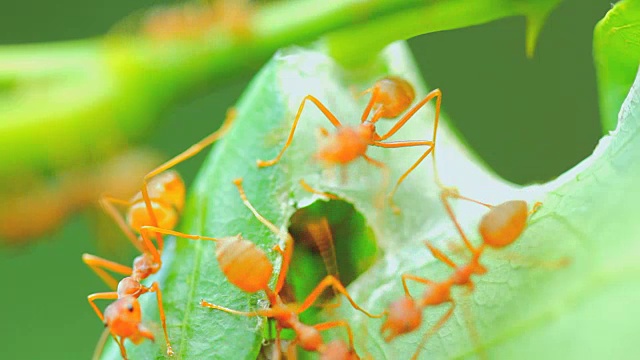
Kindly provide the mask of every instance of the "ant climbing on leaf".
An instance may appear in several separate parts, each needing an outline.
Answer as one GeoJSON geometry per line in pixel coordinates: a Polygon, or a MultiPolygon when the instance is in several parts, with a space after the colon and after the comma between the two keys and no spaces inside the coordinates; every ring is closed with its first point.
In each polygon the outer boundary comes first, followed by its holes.
{"type": "MultiPolygon", "coordinates": [[[[395,148],[421,146],[428,146],[428,148],[413,165],[400,176],[389,196],[389,201],[394,212],[399,213],[400,209],[393,203],[393,197],[399,186],[412,171],[434,150],[439,117],[442,93],[438,88],[428,94],[412,108],[405,113],[390,130],[381,135],[377,133],[376,124],[380,119],[392,119],[397,117],[409,108],[415,97],[414,88],[405,80],[394,76],[390,76],[378,80],[372,88],[367,89],[364,93],[371,93],[371,97],[362,115],[360,124],[356,126],[344,126],[332,112],[323,105],[321,101],[312,95],[307,95],[301,102],[285,144],[276,157],[270,160],[257,160],[257,164],[260,168],[274,165],[279,162],[284,153],[291,143],[306,102],[310,101],[318,108],[337,130],[335,134],[323,133],[328,142],[318,150],[314,157],[329,165],[346,165],[360,157],[369,163],[383,170],[386,180],[388,169],[385,164],[366,155],[369,145],[384,148],[395,148]],[[393,141],[385,142],[407,123],[417,111],[434,98],[436,99],[433,132],[432,140],[400,141],[393,141]]],[[[303,186],[306,190],[316,193],[321,193],[303,182],[303,186]]]]}
{"type": "Polygon", "coordinates": [[[530,213],[527,209],[527,202],[520,200],[511,200],[495,206],[487,204],[459,195],[455,189],[444,189],[441,195],[441,199],[465,246],[472,255],[468,263],[460,266],[426,240],[425,244],[433,256],[453,269],[453,275],[442,281],[435,281],[410,274],[402,274],[402,280],[405,296],[391,304],[385,312],[388,316],[380,329],[385,341],[389,342],[399,335],[411,332],[418,328],[422,321],[422,309],[449,303],[450,307],[446,312],[429,330],[422,338],[417,349],[411,359],[417,359],[419,352],[429,338],[435,333],[446,323],[453,313],[457,303],[450,294],[453,286],[464,286],[470,292],[474,290],[473,275],[483,275],[488,271],[480,262],[481,256],[487,247],[499,249],[509,245],[517,240],[526,227],[528,216],[538,209],[538,202],[530,213]],[[479,230],[483,243],[476,247],[470,242],[456,218],[449,203],[449,197],[464,199],[483,205],[491,209],[480,219],[479,230]],[[420,298],[415,298],[410,294],[407,284],[407,280],[416,281],[429,287],[420,298]]]}
{"type": "Polygon", "coordinates": [[[216,256],[222,271],[231,283],[247,293],[254,293],[261,290],[265,292],[271,305],[270,309],[246,312],[230,309],[201,300],[201,306],[249,317],[263,316],[276,319],[276,350],[280,355],[280,334],[282,329],[293,329],[297,336],[289,346],[289,352],[297,344],[307,351],[315,351],[326,357],[328,355],[335,359],[350,359],[356,357],[353,345],[353,335],[349,324],[343,320],[332,321],[310,326],[299,322],[298,315],[310,307],[326,288],[330,287],[346,296],[353,307],[368,316],[378,318],[383,315],[372,315],[355,303],[339,280],[330,275],[324,278],[300,305],[284,304],[279,295],[285,281],[293,251],[293,239],[288,232],[283,236],[278,228],[259,213],[248,200],[242,185],[242,179],[235,179],[234,183],[244,204],[261,223],[284,241],[284,247],[277,245],[273,248],[282,255],[282,265],[273,290],[268,286],[273,273],[273,266],[265,253],[252,242],[238,235],[219,239],[195,235],[184,234],[169,230],[147,227],[145,229],[197,240],[211,240],[217,243],[216,256]],[[334,341],[326,345],[318,332],[337,327],[344,327],[348,332],[349,346],[334,341]]]}
{"type": "MultiPolygon", "coordinates": [[[[151,239],[153,232],[147,228],[172,228],[176,225],[185,201],[185,185],[177,172],[167,170],[194,155],[223,136],[228,130],[235,117],[235,112],[232,108],[221,128],[185,151],[144,176],[142,189],[127,201],[103,195],[100,201],[103,208],[122,230],[132,243],[142,253],[133,261],[133,268],[89,254],[83,254],[82,259],[112,290],[111,292],[95,293],[88,296],[88,301],[100,319],[105,325],[118,345],[123,359],[127,358],[124,340],[128,338],[137,345],[145,338],[154,341],[154,336],[141,322],[142,315],[138,299],[141,295],[150,292],[155,292],[166,343],[168,356],[174,354],[170,343],[166,323],[166,318],[162,304],[162,293],[157,282],[148,287],[140,283],[160,270],[162,263],[161,256],[164,245],[163,236],[159,233],[155,233],[156,245],[151,239]],[[114,300],[102,313],[95,303],[96,300],[114,300]],[[115,204],[127,206],[126,220],[116,209],[115,204]],[[108,271],[127,276],[119,283],[108,271]],[[134,231],[141,235],[136,236],[134,231]]],[[[104,342],[100,341],[95,354],[99,354],[104,342]]]]}

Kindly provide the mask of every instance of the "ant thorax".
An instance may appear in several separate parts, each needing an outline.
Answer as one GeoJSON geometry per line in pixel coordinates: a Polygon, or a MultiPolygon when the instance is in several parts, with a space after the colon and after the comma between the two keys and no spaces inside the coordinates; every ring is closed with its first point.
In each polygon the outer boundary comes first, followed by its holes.
{"type": "Polygon", "coordinates": [[[282,328],[286,328],[295,329],[300,323],[298,316],[295,312],[289,310],[287,306],[282,304],[272,305],[272,309],[276,310],[280,310],[283,312],[280,314],[274,315],[274,319],[279,323],[282,328]]]}
{"type": "Polygon", "coordinates": [[[326,142],[319,149],[315,157],[329,164],[337,164],[344,165],[349,163],[366,153],[369,144],[373,136],[373,128],[364,124],[356,128],[346,126],[338,128],[336,133],[328,137],[326,142]]]}
{"type": "Polygon", "coordinates": [[[119,298],[123,298],[129,296],[140,296],[143,287],[139,281],[132,277],[127,277],[123,279],[118,283],[117,293],[119,298]]]}
{"type": "Polygon", "coordinates": [[[456,279],[461,279],[462,281],[463,277],[458,275],[458,271],[456,271],[452,278],[446,281],[440,283],[436,283],[432,286],[429,286],[424,292],[422,297],[419,301],[419,306],[422,307],[434,305],[438,305],[447,301],[451,300],[451,284],[458,284],[456,279]]]}
{"type": "Polygon", "coordinates": [[[134,259],[133,268],[133,272],[132,277],[139,280],[144,279],[158,271],[160,266],[154,259],[150,254],[145,253],[139,256],[134,259]]]}
{"type": "Polygon", "coordinates": [[[322,338],[318,330],[311,326],[310,326],[297,321],[292,322],[292,328],[296,333],[299,344],[304,350],[309,351],[317,351],[323,343],[322,338]]]}

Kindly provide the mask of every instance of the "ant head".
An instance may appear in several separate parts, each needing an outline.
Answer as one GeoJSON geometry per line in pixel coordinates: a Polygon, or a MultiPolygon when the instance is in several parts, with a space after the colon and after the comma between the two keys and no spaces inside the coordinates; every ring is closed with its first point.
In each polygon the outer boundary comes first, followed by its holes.
{"type": "Polygon", "coordinates": [[[294,329],[296,333],[296,338],[299,344],[304,350],[309,351],[318,351],[323,344],[323,340],[318,330],[311,326],[306,325],[299,322],[294,325],[294,329]]]}
{"type": "Polygon", "coordinates": [[[378,80],[374,86],[373,93],[375,97],[374,103],[377,108],[376,112],[380,118],[395,118],[405,111],[411,104],[415,98],[415,92],[412,86],[405,80],[399,77],[394,76],[390,76],[378,80]]]}
{"type": "MultiPolygon", "coordinates": [[[[159,228],[168,229],[173,229],[176,225],[178,221],[178,213],[174,207],[169,205],[166,203],[153,200],[151,202],[152,211],[154,212],[159,228]]],[[[141,199],[129,207],[127,214],[127,222],[135,231],[140,232],[141,226],[153,226],[153,224],[145,204],[141,199]]]]}
{"type": "Polygon", "coordinates": [[[380,329],[385,341],[389,342],[397,336],[403,334],[413,331],[420,326],[422,318],[422,311],[411,297],[405,296],[391,304],[387,310],[387,318],[380,329]]]}
{"type": "Polygon", "coordinates": [[[111,333],[117,336],[125,338],[130,338],[134,343],[138,343],[145,338],[149,339],[153,341],[155,336],[145,327],[141,323],[141,310],[137,298],[130,296],[126,296],[115,301],[105,308],[104,315],[105,325],[110,328],[111,333]]]}
{"type": "Polygon", "coordinates": [[[217,244],[216,255],[220,268],[230,282],[244,291],[251,293],[267,289],[269,281],[273,273],[273,266],[262,249],[257,248],[254,243],[238,235],[236,236],[220,238],[217,244]]]}
{"type": "Polygon", "coordinates": [[[334,340],[325,345],[320,355],[320,360],[356,360],[360,359],[356,353],[354,349],[349,346],[344,342],[340,340],[334,340]]]}
{"type": "Polygon", "coordinates": [[[525,229],[528,216],[527,203],[521,200],[511,200],[493,207],[481,220],[479,227],[479,231],[486,245],[496,248],[507,246],[515,241],[525,229]]]}

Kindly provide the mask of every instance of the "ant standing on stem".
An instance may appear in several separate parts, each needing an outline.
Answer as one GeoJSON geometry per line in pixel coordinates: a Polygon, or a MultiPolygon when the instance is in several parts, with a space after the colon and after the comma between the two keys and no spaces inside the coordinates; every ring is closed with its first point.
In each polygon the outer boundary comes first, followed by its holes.
{"type": "Polygon", "coordinates": [[[470,293],[475,288],[471,275],[484,275],[488,271],[480,262],[480,258],[487,247],[498,249],[505,247],[517,240],[526,227],[527,220],[530,214],[537,210],[538,202],[530,213],[527,209],[527,202],[520,200],[511,200],[495,206],[490,205],[459,195],[456,190],[444,189],[441,195],[442,201],[448,214],[452,220],[465,246],[472,256],[469,262],[463,265],[458,265],[427,241],[424,243],[435,258],[446,264],[454,270],[453,274],[445,280],[438,282],[410,274],[402,274],[402,280],[405,296],[391,304],[385,312],[388,316],[381,329],[386,342],[390,341],[399,335],[411,332],[418,328],[422,321],[422,310],[427,307],[436,306],[447,303],[451,305],[447,311],[423,337],[411,359],[417,359],[419,352],[429,338],[443,326],[451,316],[456,306],[456,302],[451,295],[451,287],[456,286],[465,286],[470,293]],[[463,199],[477,203],[490,208],[489,212],[482,217],[479,226],[479,230],[483,243],[477,247],[473,246],[465,234],[457,220],[448,201],[450,197],[463,199]],[[427,285],[427,289],[420,298],[416,299],[410,294],[407,284],[407,280],[412,280],[427,285]]]}
{"type": "MultiPolygon", "coordinates": [[[[230,309],[201,300],[201,306],[219,310],[238,315],[252,317],[259,315],[276,319],[276,351],[280,357],[280,333],[282,329],[293,329],[297,336],[288,348],[292,352],[295,344],[299,344],[303,349],[320,353],[323,358],[340,359],[348,359],[357,358],[353,345],[353,335],[349,324],[343,320],[332,321],[310,326],[299,322],[298,315],[310,307],[326,288],[330,287],[346,296],[353,307],[370,317],[378,318],[383,315],[372,315],[355,303],[339,280],[330,275],[324,278],[299,306],[284,304],[279,295],[285,281],[293,251],[293,238],[287,233],[283,236],[284,248],[278,245],[273,248],[283,256],[280,272],[273,290],[268,287],[273,273],[273,266],[264,252],[252,242],[243,238],[239,235],[220,239],[179,233],[174,231],[146,226],[145,230],[164,233],[196,240],[211,240],[217,243],[216,256],[222,271],[230,282],[247,293],[254,293],[261,290],[265,292],[272,308],[250,312],[244,312],[230,309]],[[342,326],[347,330],[349,338],[349,347],[339,340],[325,344],[318,331],[342,326]]],[[[249,202],[242,186],[242,179],[235,179],[234,183],[238,189],[242,201],[255,217],[275,234],[282,237],[282,233],[275,225],[264,218],[249,202]]]]}
{"type": "MultiPolygon", "coordinates": [[[[400,209],[393,203],[393,196],[402,182],[433,150],[435,146],[442,94],[439,89],[433,90],[412,108],[385,134],[379,135],[376,130],[376,122],[382,118],[393,119],[409,108],[415,97],[414,89],[407,81],[398,77],[390,76],[378,80],[373,87],[364,92],[371,93],[371,98],[362,115],[360,124],[356,126],[344,126],[318,99],[311,95],[307,95],[301,102],[285,144],[276,157],[270,160],[257,160],[257,165],[262,168],[277,164],[290,144],[305,105],[306,101],[311,101],[337,129],[337,133],[330,135],[326,131],[322,132],[327,138],[327,143],[317,151],[314,157],[329,165],[346,165],[360,157],[383,171],[385,179],[385,188],[388,175],[388,169],[384,163],[373,159],[365,154],[369,146],[392,148],[423,146],[429,147],[409,169],[400,177],[389,195],[389,200],[394,212],[399,213],[400,209]],[[398,131],[421,108],[433,98],[436,98],[435,114],[432,140],[383,142],[398,131]],[[373,110],[373,115],[368,118],[373,110]]],[[[333,196],[323,193],[312,188],[301,179],[301,185],[308,191],[321,194],[333,198],[333,196]]]]}
{"type": "MultiPolygon", "coordinates": [[[[231,109],[228,113],[225,121],[221,128],[185,151],[144,176],[142,189],[129,201],[103,196],[100,202],[106,212],[115,221],[132,243],[142,254],[134,259],[133,268],[89,254],[83,254],[82,259],[113,291],[88,295],[88,301],[100,319],[108,329],[118,345],[123,359],[128,359],[123,341],[128,338],[137,345],[145,338],[154,341],[154,336],[141,322],[141,312],[138,297],[147,292],[155,291],[167,348],[167,353],[170,357],[174,353],[169,340],[164,310],[162,304],[162,293],[156,281],[149,287],[142,285],[141,281],[158,272],[162,265],[161,255],[164,247],[163,236],[156,232],[156,246],[151,240],[149,235],[153,232],[147,228],[175,228],[185,200],[185,185],[178,173],[174,171],[164,171],[193,156],[223,136],[229,129],[235,117],[235,110],[231,109]],[[105,308],[104,315],[94,302],[100,300],[116,300],[105,308]],[[124,205],[128,207],[126,222],[113,204],[124,205]],[[119,282],[106,271],[110,271],[127,276],[119,282]],[[138,239],[132,229],[141,234],[138,239]]],[[[97,347],[94,358],[100,353],[106,337],[104,335],[97,347]]]]}

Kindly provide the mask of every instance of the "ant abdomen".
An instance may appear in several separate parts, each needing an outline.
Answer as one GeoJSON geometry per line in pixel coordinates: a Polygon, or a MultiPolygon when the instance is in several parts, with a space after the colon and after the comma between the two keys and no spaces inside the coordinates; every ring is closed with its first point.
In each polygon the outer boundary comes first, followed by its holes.
{"type": "Polygon", "coordinates": [[[392,119],[398,116],[406,110],[407,110],[415,98],[415,92],[412,86],[405,80],[399,77],[391,76],[380,79],[374,84],[373,93],[375,97],[374,103],[377,108],[376,112],[380,118],[392,119]]]}
{"type": "Polygon", "coordinates": [[[511,200],[495,206],[486,214],[482,217],[479,227],[479,231],[485,244],[492,247],[504,247],[514,242],[521,234],[525,229],[528,217],[527,203],[522,200],[511,200]]]}
{"type": "MultiPolygon", "coordinates": [[[[178,172],[173,170],[167,170],[155,176],[148,181],[147,188],[150,200],[160,200],[164,203],[173,207],[179,212],[181,212],[184,206],[186,189],[184,182],[178,172]]],[[[143,197],[140,191],[132,197],[131,202],[133,203],[143,201],[143,197]]]]}
{"type": "MultiPolygon", "coordinates": [[[[170,170],[162,173],[152,178],[147,185],[147,190],[149,195],[151,206],[157,220],[157,226],[161,228],[172,229],[176,226],[180,213],[184,207],[185,195],[185,185],[179,174],[176,171],[170,170]]],[[[127,220],[131,227],[137,231],[143,226],[155,225],[150,218],[142,193],[138,192],[130,200],[131,205],[127,213],[127,220]]]]}
{"type": "MultiPolygon", "coordinates": [[[[164,202],[153,200],[151,200],[151,208],[155,215],[157,222],[157,227],[165,229],[173,229],[177,224],[179,217],[178,211],[172,206],[164,202]]],[[[136,232],[140,233],[140,227],[154,225],[150,217],[145,204],[141,199],[139,202],[135,203],[128,209],[127,216],[127,221],[136,232]]]]}
{"type": "Polygon", "coordinates": [[[238,235],[236,236],[220,238],[217,244],[216,255],[220,268],[231,283],[246,292],[251,293],[261,290],[267,289],[269,281],[273,273],[273,266],[263,251],[255,246],[256,245],[238,235]]]}

